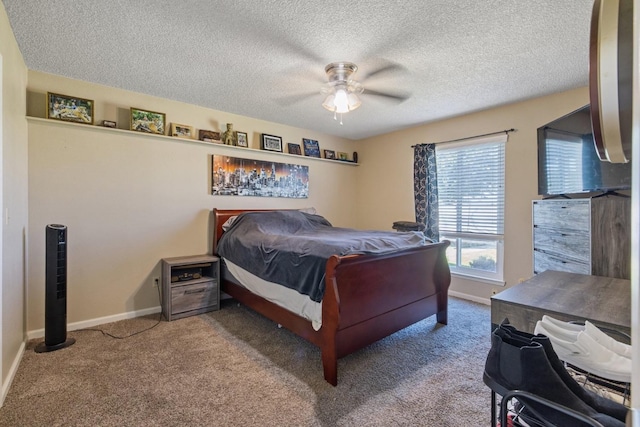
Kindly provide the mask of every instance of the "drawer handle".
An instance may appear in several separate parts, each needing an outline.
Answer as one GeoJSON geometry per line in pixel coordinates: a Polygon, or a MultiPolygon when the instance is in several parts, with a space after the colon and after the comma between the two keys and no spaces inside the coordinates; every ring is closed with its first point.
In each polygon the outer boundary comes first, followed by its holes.
{"type": "Polygon", "coordinates": [[[205,288],[200,288],[202,289],[191,290],[187,290],[183,293],[188,294],[192,294],[201,293],[205,292],[205,288]]]}

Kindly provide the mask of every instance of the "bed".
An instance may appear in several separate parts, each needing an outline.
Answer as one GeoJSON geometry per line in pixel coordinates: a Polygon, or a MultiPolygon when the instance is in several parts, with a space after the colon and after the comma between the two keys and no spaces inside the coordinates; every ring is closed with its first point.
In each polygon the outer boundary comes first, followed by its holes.
{"type": "MultiPolygon", "coordinates": [[[[450,242],[444,241],[380,253],[358,253],[342,255],[336,254],[329,256],[323,266],[323,294],[319,306],[321,313],[321,327],[307,317],[283,307],[243,286],[227,267],[222,270],[221,290],[243,304],[314,344],[320,348],[325,381],[337,386],[337,360],[412,324],[435,314],[438,323],[447,325],[447,309],[450,274],[445,252],[450,242]]],[[[247,212],[273,212],[265,210],[229,210],[213,209],[213,223],[212,254],[218,254],[219,243],[231,217],[236,218],[247,212]]]]}

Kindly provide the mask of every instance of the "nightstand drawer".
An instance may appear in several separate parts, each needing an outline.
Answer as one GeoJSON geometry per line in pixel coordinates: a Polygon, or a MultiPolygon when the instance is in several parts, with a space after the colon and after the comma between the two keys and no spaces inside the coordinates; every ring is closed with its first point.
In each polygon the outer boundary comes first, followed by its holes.
{"type": "Polygon", "coordinates": [[[215,309],[218,305],[218,285],[216,281],[212,280],[199,283],[181,286],[172,286],[171,291],[171,314],[173,315],[198,309],[210,308],[215,309]]]}

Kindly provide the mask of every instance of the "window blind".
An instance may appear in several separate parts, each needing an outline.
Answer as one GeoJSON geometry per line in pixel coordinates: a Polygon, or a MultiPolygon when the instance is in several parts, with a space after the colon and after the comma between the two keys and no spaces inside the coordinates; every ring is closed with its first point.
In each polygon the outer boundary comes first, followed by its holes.
{"type": "Polygon", "coordinates": [[[470,140],[460,143],[444,144],[436,146],[436,156],[438,183],[439,221],[440,232],[502,235],[504,231],[504,188],[505,146],[507,134],[470,140]]]}
{"type": "Polygon", "coordinates": [[[585,186],[583,184],[582,173],[583,167],[582,163],[583,157],[582,153],[583,147],[583,141],[580,137],[564,133],[549,131],[547,134],[547,152],[545,160],[547,167],[547,179],[548,191],[553,194],[576,192],[576,193],[584,191],[585,186]]]}

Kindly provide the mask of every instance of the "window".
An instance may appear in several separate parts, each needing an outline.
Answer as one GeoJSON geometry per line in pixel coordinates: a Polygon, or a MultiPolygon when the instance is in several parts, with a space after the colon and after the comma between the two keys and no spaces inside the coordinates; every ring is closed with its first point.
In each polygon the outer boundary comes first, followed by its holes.
{"type": "Polygon", "coordinates": [[[504,188],[505,145],[507,138],[507,134],[489,137],[477,138],[465,142],[436,145],[440,238],[452,241],[447,256],[452,273],[487,279],[494,281],[503,281],[504,188]]]}
{"type": "Polygon", "coordinates": [[[593,146],[593,142],[589,141],[585,142],[582,138],[573,135],[550,131],[547,134],[547,147],[545,160],[547,167],[547,182],[549,194],[574,193],[582,192],[586,188],[583,182],[582,172],[584,169],[583,164],[583,145],[586,143],[593,146]]]}

